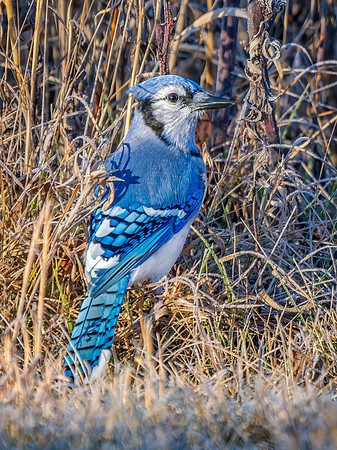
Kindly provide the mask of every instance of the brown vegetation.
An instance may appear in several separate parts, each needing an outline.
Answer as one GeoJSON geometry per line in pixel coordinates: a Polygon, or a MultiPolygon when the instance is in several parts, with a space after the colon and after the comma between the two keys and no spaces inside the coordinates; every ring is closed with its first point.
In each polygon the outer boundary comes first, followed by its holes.
{"type": "MultiPolygon", "coordinates": [[[[1,4],[0,67],[1,150],[0,369],[0,446],[49,446],[48,432],[61,439],[65,447],[103,445],[152,448],[193,446],[201,448],[231,446],[336,446],[335,409],[337,325],[336,300],[336,202],[337,46],[336,11],[333,0],[289,1],[283,14],[279,15],[269,33],[283,43],[279,59],[273,58],[279,47],[266,44],[264,51],[282,151],[268,136],[265,117],[273,118],[269,99],[254,98],[252,67],[245,73],[248,55],[238,43],[232,89],[238,108],[230,112],[231,123],[220,154],[202,146],[209,173],[208,196],[181,256],[158,295],[155,284],[129,290],[117,327],[111,365],[105,383],[70,390],[62,373],[62,358],[86,288],[82,258],[86,246],[88,217],[97,204],[92,195],[96,185],[108,180],[103,162],[119,145],[132,110],[125,94],[130,85],[158,72],[163,59],[163,42],[159,4],[151,2],[52,2],[35,1],[29,5],[19,1],[18,12],[10,1],[1,4]]],[[[171,3],[174,22],[170,61],[171,72],[191,78],[205,86],[215,80],[222,4],[183,1],[171,3]],[[217,11],[207,15],[207,8],[217,11]]],[[[246,19],[239,19],[238,40],[248,40],[246,19]]],[[[199,127],[199,142],[211,134],[209,121],[199,127]]]]}

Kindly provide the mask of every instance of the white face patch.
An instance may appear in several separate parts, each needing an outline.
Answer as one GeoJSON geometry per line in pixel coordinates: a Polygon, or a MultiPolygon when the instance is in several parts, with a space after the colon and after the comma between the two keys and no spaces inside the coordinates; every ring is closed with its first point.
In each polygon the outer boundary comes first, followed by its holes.
{"type": "Polygon", "coordinates": [[[195,130],[198,116],[198,112],[193,112],[188,105],[179,106],[178,102],[169,106],[166,100],[160,100],[152,104],[153,109],[152,112],[153,116],[157,122],[163,125],[163,137],[169,142],[184,150],[185,149],[189,149],[195,146],[195,130]]]}
{"type": "MultiPolygon", "coordinates": [[[[144,102],[139,107],[146,125],[168,146],[174,146],[183,153],[191,153],[195,156],[198,152],[195,142],[195,130],[198,117],[201,114],[195,110],[196,105],[195,96],[203,92],[199,86],[193,83],[173,76],[167,79],[175,81],[162,84],[158,83],[155,90],[149,89],[149,95],[143,97],[144,102]]],[[[146,90],[146,81],[143,85],[138,85],[146,90]]]]}
{"type": "Polygon", "coordinates": [[[169,85],[163,87],[155,94],[151,103],[153,115],[156,120],[164,125],[164,133],[169,136],[174,129],[177,134],[177,127],[183,123],[186,119],[193,122],[193,116],[197,118],[198,114],[197,113],[193,114],[191,107],[184,101],[188,96],[186,89],[180,85],[169,85]],[[173,103],[168,100],[169,94],[177,94],[178,98],[177,102],[173,103]]]}

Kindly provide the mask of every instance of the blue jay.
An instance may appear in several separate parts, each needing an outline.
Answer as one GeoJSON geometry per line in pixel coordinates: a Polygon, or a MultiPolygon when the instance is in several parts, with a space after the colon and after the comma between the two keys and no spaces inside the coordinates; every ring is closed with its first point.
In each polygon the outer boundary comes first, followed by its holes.
{"type": "Polygon", "coordinates": [[[206,169],[201,155],[195,143],[195,130],[198,117],[206,110],[228,107],[233,103],[228,99],[213,96],[203,91],[199,85],[182,77],[166,75],[147,80],[131,88],[131,93],[138,101],[138,108],[129,131],[120,147],[107,162],[107,170],[120,180],[114,183],[114,196],[110,195],[110,189],[107,185],[101,204],[92,215],[85,267],[88,289],[72,334],[65,361],[66,375],[72,378],[77,371],[93,378],[103,374],[110,358],[114,332],[126,290],[130,286],[147,280],[157,282],[170,271],[182,249],[191,225],[197,214],[202,203],[206,186],[206,169]]]}

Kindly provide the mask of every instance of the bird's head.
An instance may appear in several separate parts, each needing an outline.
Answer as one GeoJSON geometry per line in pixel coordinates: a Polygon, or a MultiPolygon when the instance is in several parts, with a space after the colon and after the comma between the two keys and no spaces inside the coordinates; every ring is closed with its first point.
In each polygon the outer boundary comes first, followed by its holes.
{"type": "Polygon", "coordinates": [[[138,109],[146,125],[161,139],[165,142],[183,148],[189,145],[195,145],[194,141],[195,137],[195,129],[198,117],[204,112],[208,110],[224,108],[235,104],[227,98],[219,97],[214,96],[203,91],[199,84],[179,76],[167,75],[153,78],[132,87],[130,91],[133,96],[137,98],[139,102],[138,109]]]}

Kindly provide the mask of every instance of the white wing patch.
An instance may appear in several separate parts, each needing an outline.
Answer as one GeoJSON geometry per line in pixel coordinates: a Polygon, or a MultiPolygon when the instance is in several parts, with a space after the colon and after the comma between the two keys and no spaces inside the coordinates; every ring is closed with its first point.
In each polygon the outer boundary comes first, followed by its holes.
{"type": "MultiPolygon", "coordinates": [[[[106,210],[104,215],[106,215],[102,221],[95,234],[97,238],[103,238],[110,235],[113,231],[116,236],[114,240],[114,245],[119,246],[119,240],[124,240],[123,232],[131,234],[137,231],[140,222],[147,217],[168,217],[173,216],[181,219],[187,214],[182,208],[162,209],[157,209],[150,207],[141,207],[140,210],[130,212],[127,216],[127,221],[119,223],[117,226],[111,226],[110,221],[115,217],[125,213],[127,210],[119,206],[115,206],[106,210]],[[137,220],[138,223],[132,222],[137,220]]],[[[119,254],[107,258],[103,256],[104,250],[98,241],[92,241],[88,247],[86,257],[85,271],[88,282],[97,276],[98,271],[112,268],[118,264],[120,260],[119,254]]],[[[174,255],[174,257],[169,259],[174,261],[178,255],[174,255]]],[[[186,231],[182,244],[186,238],[186,231]]],[[[169,265],[173,264],[170,260],[169,265]]],[[[178,252],[179,255],[181,248],[178,252]]]]}
{"type": "Polygon", "coordinates": [[[96,271],[104,269],[109,269],[113,267],[118,264],[120,257],[119,253],[109,258],[105,258],[102,256],[104,252],[102,248],[99,243],[90,242],[86,256],[86,261],[85,270],[87,279],[89,283],[92,278],[96,277],[96,271]]]}
{"type": "Polygon", "coordinates": [[[148,216],[155,217],[162,217],[175,216],[181,219],[182,218],[186,215],[185,211],[179,208],[169,209],[165,210],[161,209],[155,209],[151,207],[144,207],[144,211],[148,216]]]}
{"type": "Polygon", "coordinates": [[[110,225],[110,218],[108,217],[103,220],[95,234],[95,236],[100,237],[98,238],[104,237],[110,234],[115,228],[114,225],[112,228],[110,225]]]}
{"type": "Polygon", "coordinates": [[[104,212],[104,215],[108,215],[112,217],[118,216],[126,211],[126,209],[119,206],[113,206],[109,208],[104,212]]]}

